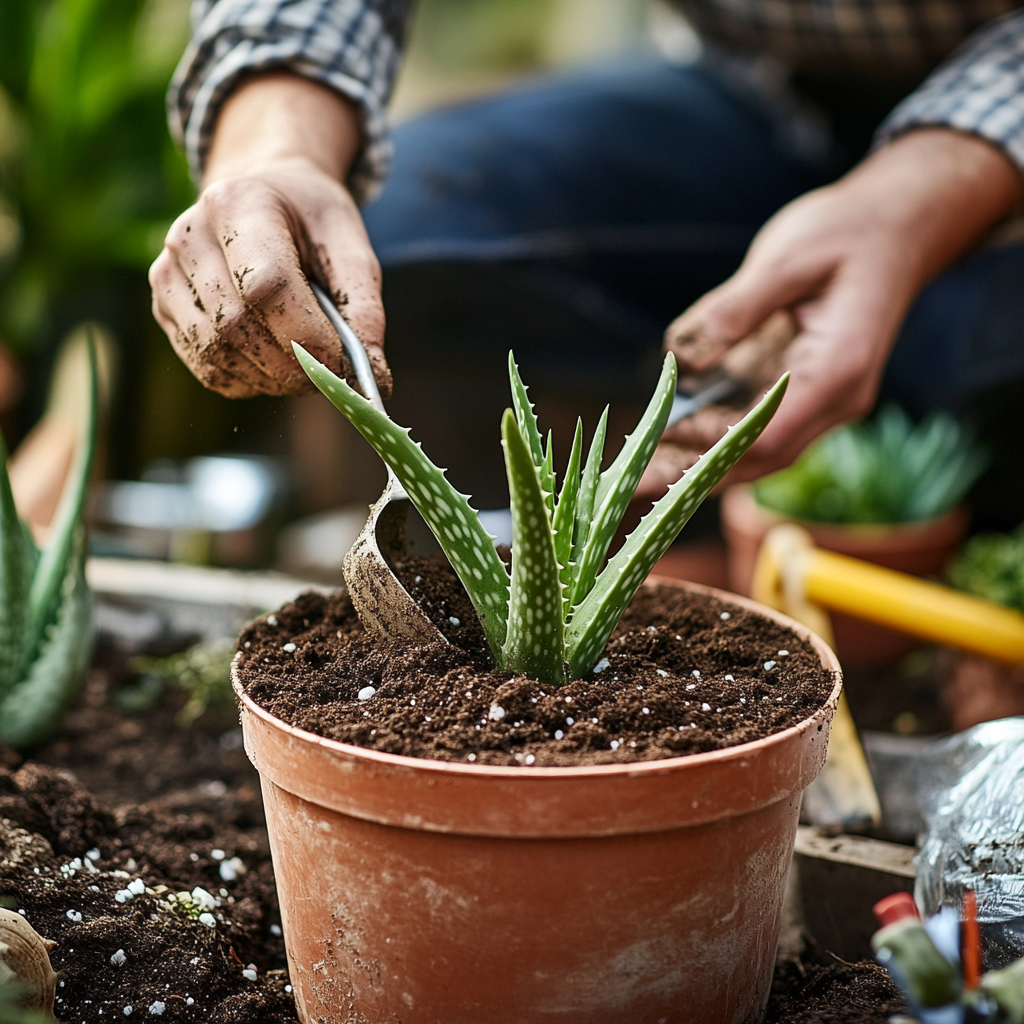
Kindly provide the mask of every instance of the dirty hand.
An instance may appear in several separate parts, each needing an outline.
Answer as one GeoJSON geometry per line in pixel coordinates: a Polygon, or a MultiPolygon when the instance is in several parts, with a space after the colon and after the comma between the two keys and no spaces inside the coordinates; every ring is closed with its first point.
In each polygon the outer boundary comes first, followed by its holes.
{"type": "MultiPolygon", "coordinates": [[[[907,311],[922,288],[1024,199],[1024,184],[1017,169],[1003,153],[985,142],[950,129],[914,130],[879,149],[839,182],[802,196],[778,212],[757,234],[739,271],[680,316],[666,331],[666,347],[676,355],[682,380],[722,364],[746,381],[757,396],[785,370],[792,372],[790,387],[777,415],[729,479],[752,479],[787,465],[820,433],[841,422],[864,415],[872,409],[888,356],[907,311]],[[745,346],[755,353],[759,345],[767,357],[753,361],[746,352],[742,369],[728,367],[745,346]],[[733,347],[757,331],[759,336],[733,347]]],[[[746,412],[714,405],[668,430],[639,488],[648,497],[657,497],[746,412]]]]}
{"type": "Polygon", "coordinates": [[[250,80],[228,99],[218,119],[201,194],[196,203],[176,220],[150,273],[154,314],[181,359],[204,385],[228,397],[293,394],[312,388],[290,349],[294,339],[338,374],[352,376],[339,339],[308,287],[307,276],[319,279],[367,348],[381,392],[390,393],[390,375],[383,354],[384,317],[380,292],[380,271],[355,202],[343,184],[359,144],[359,126],[351,105],[326,88],[286,73],[275,73],[250,80]]]}

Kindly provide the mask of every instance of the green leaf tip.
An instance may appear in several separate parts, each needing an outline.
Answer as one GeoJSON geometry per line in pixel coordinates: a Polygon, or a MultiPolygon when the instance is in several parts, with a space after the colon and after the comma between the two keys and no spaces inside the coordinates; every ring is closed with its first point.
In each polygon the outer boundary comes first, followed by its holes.
{"type": "Polygon", "coordinates": [[[609,415],[605,408],[584,461],[582,424],[578,421],[565,475],[557,495],[550,434],[545,447],[513,355],[508,354],[512,405],[502,416],[501,433],[509,487],[513,529],[511,579],[465,496],[456,492],[408,434],[297,345],[293,345],[297,358],[316,385],[357,428],[394,471],[437,538],[474,602],[498,668],[526,673],[552,687],[589,672],[637,589],[700,503],[757,438],[776,411],[789,382],[786,374],[737,425],[668,490],[599,574],[610,543],[636,487],[660,440],[676,389],[676,363],[666,355],[657,387],[640,421],[606,471],[600,472],[609,415]]]}

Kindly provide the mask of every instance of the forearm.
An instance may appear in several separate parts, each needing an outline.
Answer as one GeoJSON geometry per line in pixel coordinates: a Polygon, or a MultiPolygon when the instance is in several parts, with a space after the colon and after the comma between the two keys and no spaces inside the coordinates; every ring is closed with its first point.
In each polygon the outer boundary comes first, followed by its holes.
{"type": "Polygon", "coordinates": [[[1016,210],[1024,199],[1024,179],[1016,165],[995,145],[969,134],[945,128],[923,128],[909,132],[882,146],[834,187],[839,195],[847,197],[856,208],[874,213],[865,223],[872,230],[890,231],[904,242],[901,252],[891,254],[907,264],[908,282],[919,288],[957,259],[993,226],[1016,210]]]}
{"type": "Polygon", "coordinates": [[[242,175],[269,164],[293,160],[311,165],[338,181],[345,181],[362,142],[356,106],[332,89],[304,77],[282,71],[259,75],[245,81],[224,103],[218,116],[202,183],[204,187],[215,181],[242,175]]]}

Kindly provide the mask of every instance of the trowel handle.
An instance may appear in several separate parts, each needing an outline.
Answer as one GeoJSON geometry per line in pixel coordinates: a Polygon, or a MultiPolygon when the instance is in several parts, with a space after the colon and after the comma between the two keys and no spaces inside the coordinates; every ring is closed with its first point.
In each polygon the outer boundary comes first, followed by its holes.
{"type": "Polygon", "coordinates": [[[345,351],[354,369],[356,377],[363,395],[378,409],[383,411],[384,407],[365,348],[357,336],[319,284],[313,280],[309,280],[310,287],[318,303],[340,337],[345,351]]]}

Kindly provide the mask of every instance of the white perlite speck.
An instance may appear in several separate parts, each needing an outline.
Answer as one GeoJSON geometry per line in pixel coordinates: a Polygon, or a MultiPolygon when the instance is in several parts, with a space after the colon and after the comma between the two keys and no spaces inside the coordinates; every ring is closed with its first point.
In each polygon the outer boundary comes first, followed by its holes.
{"type": "Polygon", "coordinates": [[[135,896],[142,895],[145,891],[145,884],[139,877],[130,882],[126,888],[130,892],[135,896]]]}
{"type": "Polygon", "coordinates": [[[284,644],[282,649],[286,652],[291,653],[296,650],[296,645],[291,642],[284,644]]]}
{"type": "Polygon", "coordinates": [[[725,680],[731,682],[735,682],[734,677],[730,674],[726,674],[724,677],[725,680]]]}
{"type": "Polygon", "coordinates": [[[166,1009],[166,1004],[162,1001],[154,1001],[148,1008],[148,1012],[152,1015],[162,1015],[166,1009]]]}
{"type": "Polygon", "coordinates": [[[564,731],[560,729],[555,731],[554,736],[555,740],[561,740],[564,736],[564,731]]]}
{"type": "Polygon", "coordinates": [[[727,621],[732,618],[730,613],[726,611],[720,614],[720,619],[723,621],[727,621]]]}
{"type": "Polygon", "coordinates": [[[123,949],[119,949],[109,957],[110,963],[115,966],[121,967],[127,962],[127,957],[123,949]]]}
{"type": "Polygon", "coordinates": [[[270,933],[276,937],[281,937],[283,933],[280,925],[276,924],[272,924],[269,929],[270,933]]]}
{"type": "Polygon", "coordinates": [[[216,927],[216,920],[213,914],[205,912],[200,914],[198,919],[200,923],[210,927],[216,927]]]}
{"type": "Polygon", "coordinates": [[[276,616],[272,614],[267,617],[267,621],[269,625],[274,626],[278,626],[278,620],[276,616]]]}
{"type": "Polygon", "coordinates": [[[651,713],[648,707],[643,707],[642,709],[642,713],[646,715],[651,713]]]}
{"type": "Polygon", "coordinates": [[[764,670],[769,671],[773,670],[776,666],[776,662],[773,660],[769,660],[764,663],[764,670]]]}
{"type": "Polygon", "coordinates": [[[128,1016],[132,1014],[133,1008],[130,1003],[123,1008],[123,1015],[128,1016]]]}
{"type": "Polygon", "coordinates": [[[567,725],[572,726],[574,723],[574,719],[571,717],[566,717],[565,721],[567,725]]]}
{"type": "Polygon", "coordinates": [[[619,741],[615,740],[612,740],[610,744],[611,749],[616,751],[619,745],[619,741]]]}
{"type": "Polygon", "coordinates": [[[460,626],[461,622],[459,618],[455,616],[449,616],[449,621],[452,626],[460,626]]]}
{"type": "Polygon", "coordinates": [[[242,971],[242,977],[251,982],[256,982],[258,979],[257,971],[247,968],[242,971]]]}
{"type": "Polygon", "coordinates": [[[696,689],[696,684],[694,683],[689,683],[691,684],[687,684],[686,689],[688,691],[692,691],[696,689]]]}
{"type": "Polygon", "coordinates": [[[368,685],[359,690],[357,696],[358,700],[363,701],[368,700],[374,696],[377,692],[374,686],[368,685]]]}
{"type": "Polygon", "coordinates": [[[656,671],[659,676],[662,677],[667,677],[669,673],[665,670],[661,669],[657,669],[656,671]]]}
{"type": "Polygon", "coordinates": [[[523,762],[527,765],[532,765],[535,761],[535,756],[531,754],[527,754],[523,762]]]}
{"type": "Polygon", "coordinates": [[[226,852],[223,850],[218,848],[211,850],[210,854],[211,858],[218,861],[222,861],[226,856],[226,852]]]}
{"type": "Polygon", "coordinates": [[[607,658],[601,658],[594,666],[592,670],[593,674],[598,674],[604,671],[611,665],[607,658]]]}
{"type": "Polygon", "coordinates": [[[219,867],[219,872],[221,879],[227,882],[232,882],[238,879],[242,875],[246,873],[247,868],[243,861],[236,856],[222,862],[219,867]]]}
{"type": "Polygon", "coordinates": [[[82,921],[82,913],[72,909],[65,912],[68,919],[75,923],[78,923],[82,921]]]}
{"type": "Polygon", "coordinates": [[[506,713],[503,708],[496,704],[492,704],[489,709],[488,715],[488,719],[494,721],[499,721],[505,717],[506,713]]]}
{"type": "Polygon", "coordinates": [[[777,656],[781,657],[785,657],[789,655],[789,651],[784,649],[777,651],[777,656]]]}
{"type": "Polygon", "coordinates": [[[711,710],[710,706],[707,702],[701,704],[701,709],[706,712],[711,710]]]}
{"type": "Polygon", "coordinates": [[[699,670],[694,669],[691,673],[692,678],[697,679],[701,678],[701,674],[699,670]]]}

